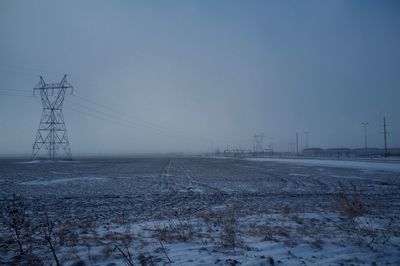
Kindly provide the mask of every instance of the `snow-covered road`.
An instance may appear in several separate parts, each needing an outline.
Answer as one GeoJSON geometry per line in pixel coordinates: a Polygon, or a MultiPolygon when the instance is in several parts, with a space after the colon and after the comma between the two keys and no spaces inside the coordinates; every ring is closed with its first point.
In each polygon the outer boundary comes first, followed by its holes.
{"type": "Polygon", "coordinates": [[[282,163],[289,163],[305,165],[312,166],[318,166],[329,167],[354,169],[376,171],[381,171],[400,172],[400,163],[392,162],[394,163],[384,162],[378,162],[358,161],[336,160],[314,159],[296,159],[274,158],[249,158],[245,160],[256,161],[260,162],[262,161],[282,163]]]}

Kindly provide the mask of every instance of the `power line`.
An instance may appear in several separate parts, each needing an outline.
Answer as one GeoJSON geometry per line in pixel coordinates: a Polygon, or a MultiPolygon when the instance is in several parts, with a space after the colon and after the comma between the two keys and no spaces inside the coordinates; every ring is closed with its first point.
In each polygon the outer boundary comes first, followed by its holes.
{"type": "MultiPolygon", "coordinates": [[[[105,112],[96,108],[91,107],[87,106],[81,104],[70,100],[65,100],[68,102],[78,106],[81,108],[91,111],[93,113],[84,112],[80,110],[69,107],[66,108],[68,109],[98,118],[103,119],[105,116],[110,121],[118,122],[122,125],[130,127],[134,127],[136,129],[142,126],[145,126],[155,131],[159,131],[157,133],[171,136],[171,134],[167,132],[166,133],[167,129],[159,127],[152,123],[146,121],[136,117],[134,118],[140,121],[139,122],[125,119],[121,118],[118,114],[122,114],[128,117],[134,117],[132,116],[112,108],[103,104],[100,104],[88,99],[81,96],[76,96],[79,98],[91,103],[91,104],[102,107],[102,108],[113,111],[115,113],[105,112]],[[96,112],[97,116],[92,114],[96,112]]],[[[10,96],[25,97],[32,97],[25,94],[26,90],[10,89],[0,88],[0,95],[10,96]]],[[[173,136],[179,138],[181,137],[173,136]]]]}
{"type": "Polygon", "coordinates": [[[147,121],[138,117],[116,109],[112,107],[108,106],[104,104],[98,103],[94,101],[84,97],[77,95],[76,96],[76,97],[87,102],[100,107],[106,109],[119,115],[123,115],[130,118],[137,120],[138,120],[142,123],[154,128],[156,128],[160,130],[171,130],[156,124],[149,121],[147,121]]]}
{"type": "MultiPolygon", "coordinates": [[[[90,109],[95,112],[116,119],[121,120],[127,123],[132,123],[136,126],[143,126],[156,131],[160,134],[162,134],[176,138],[183,139],[185,138],[189,140],[197,140],[203,142],[211,142],[216,140],[203,137],[199,137],[193,138],[187,137],[183,132],[179,132],[154,123],[140,118],[129,113],[122,111],[101,103],[96,102],[92,100],[78,95],[74,95],[75,97],[93,105],[101,108],[102,109],[95,108],[92,106],[83,105],[79,103],[72,101],[73,97],[67,101],[86,109],[90,109]],[[121,115],[125,116],[127,119],[121,117],[121,115]]],[[[217,140],[215,141],[220,142],[248,142],[248,140],[217,140]]]]}
{"type": "MultiPolygon", "coordinates": [[[[109,121],[117,122],[121,125],[135,128],[136,129],[141,126],[144,126],[157,132],[156,133],[169,136],[173,136],[175,138],[188,140],[193,141],[194,138],[190,138],[186,136],[178,136],[173,134],[166,128],[161,127],[155,124],[126,113],[103,104],[101,104],[89,99],[78,95],[73,95],[79,98],[96,106],[112,111],[113,113],[108,112],[92,107],[84,105],[74,101],[65,99],[65,101],[73,104],[81,108],[86,109],[86,112],[81,110],[70,107],[66,107],[67,109],[97,118],[98,119],[102,119],[104,122],[104,117],[109,121]],[[121,118],[119,114],[123,115],[127,117],[136,119],[137,121],[129,120],[121,118]],[[93,112],[89,114],[87,111],[93,112]]],[[[32,97],[32,95],[27,95],[28,90],[16,89],[12,89],[0,88],[0,95],[10,96],[25,97],[32,97]]],[[[217,140],[220,142],[247,142],[247,140],[217,140]]],[[[210,142],[210,139],[202,138],[195,138],[199,141],[205,141],[210,142]]]]}
{"type": "Polygon", "coordinates": [[[35,73],[52,73],[56,75],[60,75],[64,74],[62,72],[54,71],[53,68],[44,69],[43,67],[39,67],[29,66],[25,65],[21,66],[10,64],[8,64],[0,63],[0,69],[2,69],[6,71],[17,72],[27,74],[25,73],[30,73],[31,75],[36,77],[38,75],[35,73]]]}
{"type": "MultiPolygon", "coordinates": [[[[118,123],[123,126],[132,128],[137,129],[142,127],[142,125],[134,122],[134,121],[122,118],[113,114],[102,111],[92,107],[85,106],[81,104],[69,100],[66,101],[73,104],[79,109],[68,107],[65,108],[88,115],[96,118],[114,122],[114,123],[118,123]],[[83,108],[86,111],[82,111],[83,108]]],[[[193,140],[204,141],[197,138],[192,138],[185,136],[178,136],[162,130],[156,128],[152,128],[153,132],[157,134],[175,138],[176,139],[186,141],[193,142],[193,140]]]]}
{"type": "MultiPolygon", "coordinates": [[[[175,129],[171,129],[155,123],[145,120],[141,118],[116,109],[112,107],[99,103],[87,98],[78,95],[75,97],[84,101],[92,104],[117,114],[119,115],[123,115],[130,118],[128,123],[139,124],[160,133],[163,132],[164,134],[180,138],[181,139],[188,138],[184,132],[179,132],[175,129]],[[134,121],[133,123],[132,118],[134,121]]],[[[5,69],[14,72],[26,73],[33,74],[31,76],[37,76],[36,73],[41,72],[49,72],[59,74],[61,73],[50,69],[45,69],[41,66],[39,67],[35,66],[20,66],[0,63],[0,70],[5,69]]],[[[199,141],[205,142],[210,142],[214,141],[228,143],[244,143],[249,141],[247,140],[229,140],[225,139],[221,140],[210,139],[203,136],[192,138],[189,139],[195,139],[199,141]]],[[[10,89],[6,88],[3,93],[0,89],[0,95],[9,96],[14,96],[19,97],[18,93],[13,93],[16,92],[29,92],[25,90],[15,89],[10,89]],[[5,93],[7,91],[13,94],[5,93]]],[[[104,116],[110,116],[109,112],[103,113],[104,116]]],[[[95,112],[101,112],[97,108],[95,112]]],[[[120,117],[117,119],[121,119],[120,117]]]]}
{"type": "Polygon", "coordinates": [[[3,88],[0,88],[0,92],[3,91],[18,92],[31,93],[27,90],[19,89],[3,88]]]}
{"type": "Polygon", "coordinates": [[[0,92],[0,95],[9,96],[24,97],[31,97],[31,96],[20,94],[5,92],[0,92]]]}
{"type": "MultiPolygon", "coordinates": [[[[92,117],[103,121],[110,122],[110,121],[112,122],[126,127],[133,128],[132,125],[123,123],[123,122],[109,118],[89,112],[82,110],[78,109],[80,108],[75,108],[68,106],[66,106],[65,109],[70,110],[83,115],[92,117]]],[[[137,129],[136,126],[135,129],[137,129]]]]}

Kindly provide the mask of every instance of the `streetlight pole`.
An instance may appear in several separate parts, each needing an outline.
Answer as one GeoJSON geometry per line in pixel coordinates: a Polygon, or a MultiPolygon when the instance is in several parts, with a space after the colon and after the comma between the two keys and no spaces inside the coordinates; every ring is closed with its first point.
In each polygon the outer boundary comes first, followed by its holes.
{"type": "Polygon", "coordinates": [[[386,158],[388,154],[387,149],[387,134],[388,134],[387,130],[387,126],[385,116],[383,119],[384,125],[383,123],[384,130],[383,135],[384,133],[384,155],[386,158]]]}
{"type": "Polygon", "coordinates": [[[369,123],[365,122],[360,123],[364,126],[364,136],[365,152],[365,156],[369,155],[368,154],[367,139],[367,128],[368,124],[369,123]]]}
{"type": "Polygon", "coordinates": [[[272,156],[273,156],[274,148],[274,137],[270,137],[270,142],[271,140],[270,145],[270,147],[272,156]]]}
{"type": "Polygon", "coordinates": [[[306,149],[308,149],[308,137],[309,133],[307,130],[305,133],[304,131],[306,138],[306,149]]]}

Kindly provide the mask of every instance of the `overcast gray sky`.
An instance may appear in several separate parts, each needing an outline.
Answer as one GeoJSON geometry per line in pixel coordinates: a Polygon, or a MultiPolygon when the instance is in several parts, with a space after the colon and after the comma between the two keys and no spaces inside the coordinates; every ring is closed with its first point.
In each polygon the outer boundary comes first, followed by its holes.
{"type": "Polygon", "coordinates": [[[39,98],[29,97],[41,74],[47,82],[58,82],[64,73],[68,73],[68,80],[75,88],[75,96],[66,95],[64,115],[73,153],[126,153],[183,151],[188,152],[205,152],[213,146],[223,149],[228,145],[251,148],[253,133],[265,133],[265,147],[273,136],[275,149],[287,151],[290,143],[295,142],[295,133],[299,131],[301,144],[304,145],[304,131],[310,131],[309,143],[313,147],[363,147],[363,129],[360,122],[369,122],[368,133],[370,146],[383,147],[382,118],[387,117],[390,133],[389,146],[400,146],[400,1],[52,1],[33,1],[1,0],[0,6],[0,154],[29,154],[38,126],[42,106],[39,98]]]}

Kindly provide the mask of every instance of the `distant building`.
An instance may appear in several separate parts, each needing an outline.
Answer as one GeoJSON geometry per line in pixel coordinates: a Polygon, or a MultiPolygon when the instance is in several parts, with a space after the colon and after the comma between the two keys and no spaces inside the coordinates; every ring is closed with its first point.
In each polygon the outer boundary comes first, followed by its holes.
{"type": "Polygon", "coordinates": [[[347,148],[330,148],[325,150],[325,155],[329,157],[348,157],[352,154],[351,149],[347,148]]]}
{"type": "Polygon", "coordinates": [[[400,148],[392,148],[388,149],[388,152],[390,156],[400,156],[400,148]]]}
{"type": "Polygon", "coordinates": [[[303,149],[302,151],[302,155],[305,156],[317,157],[321,157],[325,156],[325,151],[321,148],[306,148],[308,149],[303,149]]]}
{"type": "Polygon", "coordinates": [[[369,156],[379,156],[384,154],[384,151],[382,149],[376,148],[367,148],[367,152],[365,149],[366,148],[355,148],[357,149],[352,149],[352,152],[354,156],[359,156],[361,157],[366,155],[367,154],[369,156]]]}
{"type": "MultiPolygon", "coordinates": [[[[367,148],[367,152],[364,148],[348,149],[350,148],[331,148],[327,149],[317,148],[310,148],[302,150],[302,156],[311,157],[334,157],[338,158],[343,157],[366,157],[366,153],[368,157],[380,157],[384,156],[384,149],[378,148],[367,148]]],[[[392,148],[388,150],[388,156],[400,156],[400,148],[392,148]]]]}

